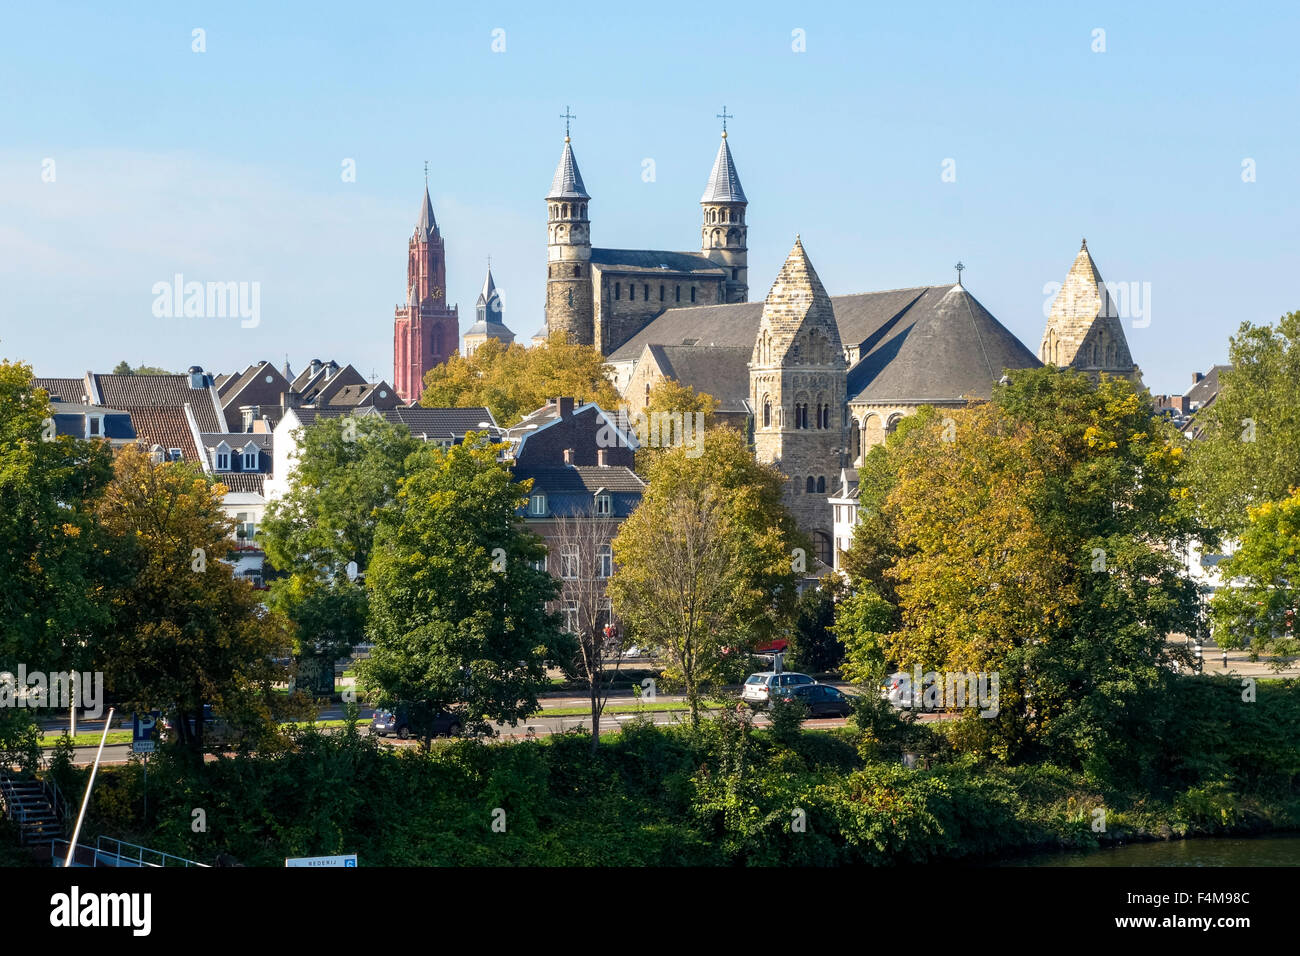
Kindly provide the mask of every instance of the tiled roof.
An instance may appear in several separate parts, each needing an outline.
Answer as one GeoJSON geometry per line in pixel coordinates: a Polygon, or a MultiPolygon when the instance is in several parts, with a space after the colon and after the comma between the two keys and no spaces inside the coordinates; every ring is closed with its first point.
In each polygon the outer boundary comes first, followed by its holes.
{"type": "Polygon", "coordinates": [[[1193,384],[1185,394],[1189,401],[1196,409],[1203,408],[1212,403],[1221,389],[1220,372],[1232,370],[1232,365],[1214,365],[1201,379],[1193,384]]]}
{"type": "Polygon", "coordinates": [[[590,516],[594,496],[597,491],[603,490],[610,493],[613,518],[625,518],[638,504],[647,485],[629,468],[620,466],[600,467],[577,467],[571,466],[530,468],[514,466],[512,470],[517,481],[532,480],[531,491],[547,495],[547,517],[581,514],[590,516]]]}
{"type": "Polygon", "coordinates": [[[408,407],[404,406],[385,410],[367,409],[366,414],[377,414],[391,422],[404,424],[414,436],[426,436],[430,439],[461,439],[467,432],[483,430],[479,423],[487,422],[489,428],[495,430],[496,426],[489,410],[484,407],[446,408],[408,407]]]}
{"type": "Polygon", "coordinates": [[[260,473],[223,472],[216,475],[216,479],[226,486],[231,492],[264,494],[265,475],[260,473]]]}
{"type": "Polygon", "coordinates": [[[38,377],[34,379],[34,386],[44,390],[49,394],[50,398],[65,402],[81,402],[86,392],[86,386],[83,378],[50,378],[38,377]]]}
{"type": "Polygon", "coordinates": [[[639,271],[652,270],[693,274],[704,273],[721,276],[726,275],[726,269],[699,253],[647,250],[631,250],[600,248],[592,248],[590,263],[614,269],[622,267],[639,271]]]}
{"type": "Polygon", "coordinates": [[[101,402],[108,406],[134,411],[138,408],[171,406],[177,408],[190,404],[200,431],[215,432],[224,430],[208,388],[198,389],[190,388],[188,375],[130,375],[96,374],[94,378],[101,402]]]}
{"type": "Polygon", "coordinates": [[[141,445],[148,451],[155,444],[161,446],[165,452],[173,448],[180,448],[185,461],[201,462],[183,406],[161,406],[155,407],[141,406],[129,408],[132,422],[141,445]]]}
{"type": "Polygon", "coordinates": [[[567,135],[560,161],[556,169],[547,199],[589,199],[584,185],[567,135]]]}
{"type": "Polygon", "coordinates": [[[223,440],[231,449],[240,450],[248,446],[250,442],[262,450],[268,451],[272,448],[273,438],[272,434],[258,433],[235,433],[223,432],[221,433],[201,433],[201,438],[206,448],[216,448],[223,440]]]}
{"type": "Polygon", "coordinates": [[[741,186],[727,140],[724,133],[701,203],[732,202],[743,203],[747,202],[741,186]]]}
{"type": "Polygon", "coordinates": [[[681,384],[709,394],[719,401],[719,412],[749,412],[749,364],[753,350],[752,346],[726,346],[720,347],[665,345],[648,346],[658,366],[666,376],[681,384]]]}

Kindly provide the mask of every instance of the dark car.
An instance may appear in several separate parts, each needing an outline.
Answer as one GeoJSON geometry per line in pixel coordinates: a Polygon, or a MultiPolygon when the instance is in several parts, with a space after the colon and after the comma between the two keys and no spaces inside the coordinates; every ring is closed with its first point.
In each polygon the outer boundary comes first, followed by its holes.
{"type": "MultiPolygon", "coordinates": [[[[393,709],[385,709],[376,711],[371,721],[370,730],[372,734],[382,737],[392,735],[404,740],[409,739],[413,732],[408,709],[404,707],[393,709]]],[[[433,736],[452,736],[460,734],[463,728],[462,720],[454,714],[442,710],[432,717],[433,736]]]]}
{"type": "Polygon", "coordinates": [[[807,709],[809,717],[847,717],[853,713],[853,704],[849,697],[833,686],[822,684],[810,684],[783,689],[780,693],[780,699],[787,701],[796,701],[802,703],[807,709]]]}

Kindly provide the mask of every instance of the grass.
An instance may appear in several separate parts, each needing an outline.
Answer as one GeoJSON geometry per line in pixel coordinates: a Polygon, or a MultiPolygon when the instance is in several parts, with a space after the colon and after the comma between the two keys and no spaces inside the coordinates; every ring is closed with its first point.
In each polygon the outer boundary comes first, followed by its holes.
{"type": "MultiPolygon", "coordinates": [[[[102,731],[79,733],[72,738],[75,747],[98,746],[102,736],[102,731]]],[[[130,731],[110,731],[107,737],[106,746],[130,743],[134,734],[130,731]]],[[[41,749],[52,749],[61,738],[63,734],[46,734],[42,739],[40,745],[41,749]]]]}
{"type": "MultiPolygon", "coordinates": [[[[609,705],[602,710],[602,714],[684,712],[690,709],[686,702],[656,702],[630,705],[609,705]]],[[[591,707],[581,705],[566,707],[547,707],[529,719],[551,717],[582,716],[590,715],[591,707]]],[[[701,703],[701,710],[720,710],[720,705],[701,703]]]]}

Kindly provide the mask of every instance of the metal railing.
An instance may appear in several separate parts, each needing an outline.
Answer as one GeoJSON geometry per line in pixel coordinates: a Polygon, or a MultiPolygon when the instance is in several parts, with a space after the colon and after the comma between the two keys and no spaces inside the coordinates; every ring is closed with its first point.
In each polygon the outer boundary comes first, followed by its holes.
{"type": "Polygon", "coordinates": [[[95,865],[99,866],[102,859],[105,866],[122,867],[143,867],[158,868],[170,866],[208,868],[208,865],[156,850],[101,835],[98,837],[95,849],[95,865]]]}

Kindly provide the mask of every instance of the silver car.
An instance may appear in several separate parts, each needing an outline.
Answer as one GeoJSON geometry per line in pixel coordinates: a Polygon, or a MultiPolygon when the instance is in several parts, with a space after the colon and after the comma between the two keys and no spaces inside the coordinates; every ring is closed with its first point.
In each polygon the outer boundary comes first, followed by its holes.
{"type": "Polygon", "coordinates": [[[806,674],[794,672],[777,673],[770,671],[756,673],[749,676],[742,688],[741,701],[756,709],[770,707],[776,691],[815,684],[818,682],[806,674]]]}

